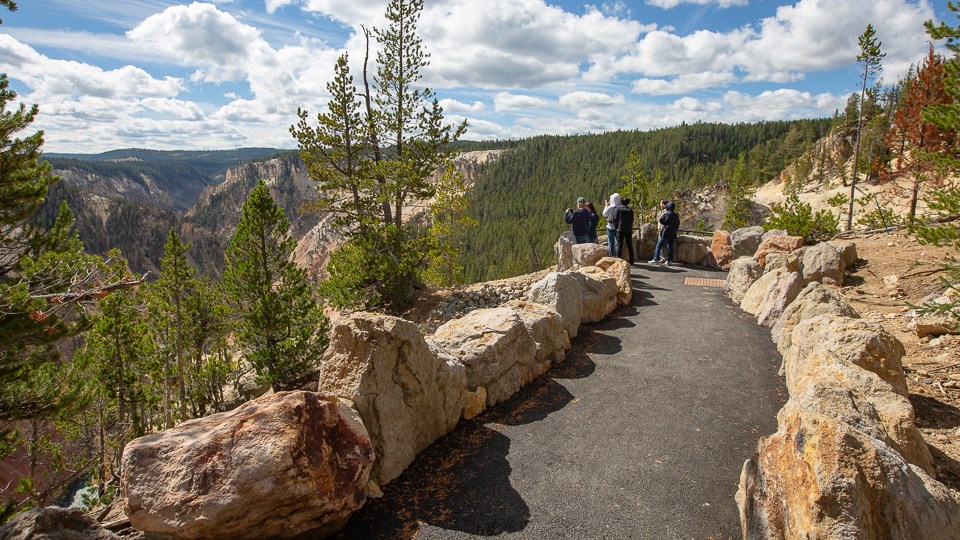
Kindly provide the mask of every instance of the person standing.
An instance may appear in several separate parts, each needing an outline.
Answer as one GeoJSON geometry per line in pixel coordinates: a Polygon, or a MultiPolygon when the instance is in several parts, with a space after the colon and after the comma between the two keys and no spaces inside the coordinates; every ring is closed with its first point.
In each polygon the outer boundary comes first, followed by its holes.
{"type": "Polygon", "coordinates": [[[597,228],[599,221],[599,216],[593,203],[587,201],[586,208],[591,212],[591,217],[588,223],[588,241],[591,243],[597,243],[598,236],[597,232],[597,228]]]}
{"type": "Polygon", "coordinates": [[[589,240],[589,227],[590,213],[586,206],[586,202],[585,198],[581,197],[577,200],[578,208],[575,212],[570,208],[566,208],[564,218],[565,222],[572,225],[572,232],[576,239],[576,244],[587,243],[589,240]]]}
{"type": "Polygon", "coordinates": [[[634,254],[632,238],[632,234],[634,218],[633,210],[629,206],[630,198],[623,198],[621,205],[617,207],[617,227],[618,245],[617,256],[623,259],[623,249],[626,245],[629,256],[628,260],[631,266],[634,264],[634,254]]]}
{"type": "Polygon", "coordinates": [[[609,256],[614,257],[617,252],[617,239],[616,216],[616,212],[621,203],[621,197],[617,192],[609,196],[610,198],[603,211],[603,215],[607,220],[606,226],[609,248],[609,256]]]}
{"type": "Polygon", "coordinates": [[[680,219],[678,215],[675,211],[675,205],[673,201],[670,201],[665,204],[665,212],[659,217],[659,223],[663,225],[658,242],[656,246],[653,258],[648,262],[652,264],[659,262],[660,252],[665,244],[667,249],[666,265],[669,266],[673,263],[675,243],[680,224],[680,219]]]}

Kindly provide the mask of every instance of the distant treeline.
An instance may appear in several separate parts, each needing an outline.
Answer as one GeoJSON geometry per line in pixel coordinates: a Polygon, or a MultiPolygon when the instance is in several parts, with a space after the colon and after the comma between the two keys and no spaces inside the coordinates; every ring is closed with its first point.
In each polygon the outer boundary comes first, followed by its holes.
{"type": "MultiPolygon", "coordinates": [[[[511,150],[482,169],[472,193],[471,215],[481,223],[469,237],[464,256],[465,278],[470,283],[516,275],[549,266],[554,256],[552,246],[566,226],[561,218],[563,209],[574,205],[577,197],[584,196],[600,209],[604,199],[625,184],[620,178],[631,149],[636,149],[651,177],[661,170],[664,196],[677,190],[716,184],[728,180],[740,155],[745,154],[752,179],[758,183],[772,179],[831,129],[831,118],[730,125],[699,123],[649,131],[620,131],[596,135],[542,136],[523,140],[491,143],[511,150]]],[[[461,150],[490,149],[490,143],[462,143],[461,150]]]]}

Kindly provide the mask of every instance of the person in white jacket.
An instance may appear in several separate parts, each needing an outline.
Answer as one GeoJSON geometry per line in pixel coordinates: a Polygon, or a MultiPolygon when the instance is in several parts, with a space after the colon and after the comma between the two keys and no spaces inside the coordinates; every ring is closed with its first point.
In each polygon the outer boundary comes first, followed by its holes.
{"type": "Polygon", "coordinates": [[[609,200],[605,206],[603,211],[603,215],[606,219],[606,230],[608,238],[609,256],[615,257],[617,252],[617,208],[621,203],[621,197],[619,193],[610,194],[609,200]]]}

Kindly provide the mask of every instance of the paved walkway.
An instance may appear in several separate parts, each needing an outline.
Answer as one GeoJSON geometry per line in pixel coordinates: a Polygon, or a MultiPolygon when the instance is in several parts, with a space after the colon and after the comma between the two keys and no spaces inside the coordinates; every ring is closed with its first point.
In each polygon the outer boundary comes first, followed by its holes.
{"type": "Polygon", "coordinates": [[[759,437],[776,431],[775,414],[785,401],[785,390],[777,372],[780,358],[766,330],[759,327],[718,289],[684,285],[684,277],[724,278],[723,274],[698,269],[643,264],[633,268],[634,302],[604,322],[583,326],[564,362],[508,400],[472,421],[462,422],[455,431],[423,452],[402,476],[388,486],[384,498],[369,502],[337,537],[345,539],[454,539],[491,537],[517,539],[700,539],[741,538],[735,495],[742,463],[752,454],[759,437]]]}

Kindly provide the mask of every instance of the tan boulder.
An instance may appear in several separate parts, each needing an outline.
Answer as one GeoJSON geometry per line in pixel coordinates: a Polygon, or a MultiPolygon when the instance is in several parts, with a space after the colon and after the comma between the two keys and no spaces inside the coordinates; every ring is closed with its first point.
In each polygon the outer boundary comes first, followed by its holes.
{"type": "MultiPolygon", "coordinates": [[[[795,326],[801,322],[821,314],[829,313],[850,318],[860,318],[859,314],[849,304],[836,288],[816,282],[811,282],[802,290],[794,301],[788,306],[783,315],[772,328],[771,335],[782,355],[792,346],[792,332],[795,326]]],[[[768,267],[772,259],[768,257],[768,267]]]]}
{"type": "Polygon", "coordinates": [[[616,278],[596,266],[582,268],[578,271],[584,278],[580,283],[582,288],[583,308],[580,321],[582,323],[597,322],[602,320],[616,309],[618,302],[618,295],[620,291],[616,278]]]}
{"type": "MultiPolygon", "coordinates": [[[[676,240],[674,262],[685,264],[700,265],[706,263],[710,248],[711,240],[706,238],[689,235],[679,235],[676,240]]],[[[665,251],[660,254],[666,256],[665,251]]],[[[665,246],[662,250],[666,250],[665,246]]]]}
{"type": "Polygon", "coordinates": [[[758,248],[754,257],[757,259],[761,266],[765,266],[767,253],[790,253],[802,247],[804,243],[804,238],[797,236],[787,236],[773,235],[771,236],[766,236],[758,248]]]}
{"type": "Polygon", "coordinates": [[[562,324],[570,339],[577,336],[583,310],[582,282],[584,278],[582,274],[575,272],[552,272],[539,281],[533,284],[528,292],[527,299],[531,302],[548,306],[559,313],[562,324]]]}
{"type": "Polygon", "coordinates": [[[134,529],[148,533],[182,539],[235,539],[288,538],[310,531],[329,531],[341,526],[352,512],[364,505],[374,453],[368,434],[355,411],[336,396],[300,391],[278,393],[251,401],[234,410],[184,422],[177,427],[131,441],[123,450],[121,491],[126,500],[126,512],[134,529]]]}
{"type": "Polygon", "coordinates": [[[596,267],[605,271],[616,279],[618,289],[617,302],[620,305],[629,305],[632,299],[632,289],[631,266],[628,262],[619,258],[605,257],[596,263],[596,267]]]}
{"type": "Polygon", "coordinates": [[[453,429],[461,417],[466,398],[466,375],[464,367],[455,359],[431,350],[416,325],[406,320],[380,314],[360,312],[340,321],[333,329],[331,340],[318,369],[319,390],[351,400],[367,428],[376,453],[371,479],[381,487],[399,476],[419,452],[453,429]]]}
{"type": "Polygon", "coordinates": [[[466,385],[472,391],[479,387],[485,387],[487,394],[487,405],[491,406],[510,397],[520,389],[523,383],[523,367],[532,367],[538,364],[536,357],[537,346],[520,317],[514,310],[506,307],[475,310],[460,319],[452,320],[439,327],[429,339],[435,350],[444,351],[459,360],[466,367],[466,385]]]}
{"type": "Polygon", "coordinates": [[[564,361],[566,351],[572,346],[559,314],[556,310],[544,305],[520,300],[513,300],[504,305],[516,312],[536,345],[536,353],[535,358],[537,362],[548,361],[558,363],[564,361]]]}
{"type": "Polygon", "coordinates": [[[858,254],[856,244],[850,241],[835,240],[827,242],[840,252],[844,269],[849,268],[855,264],[858,258],[858,254]]]}
{"type": "Polygon", "coordinates": [[[0,537],[4,540],[118,540],[121,538],[106,529],[85,511],[80,508],[61,508],[53,506],[47,507],[35,507],[17,516],[0,527],[0,537]]]}
{"type": "Polygon", "coordinates": [[[640,226],[637,232],[637,250],[635,254],[639,261],[644,261],[652,258],[654,250],[659,239],[659,232],[656,226],[649,223],[645,223],[640,226]]]}
{"type": "Polygon", "coordinates": [[[766,257],[766,264],[763,268],[763,272],[766,273],[782,269],[788,272],[799,272],[801,269],[801,258],[792,253],[769,253],[766,257]]]}
{"type": "Polygon", "coordinates": [[[921,469],[904,461],[903,457],[881,441],[868,436],[837,420],[789,402],[778,416],[779,430],[773,435],[760,440],[756,455],[744,464],[737,499],[744,538],[848,539],[924,538],[928,540],[955,539],[960,528],[960,501],[957,494],[932,478],[921,469]]]}
{"type": "Polygon", "coordinates": [[[802,287],[802,279],[798,273],[784,270],[777,270],[763,275],[752,284],[745,294],[740,304],[741,309],[756,316],[759,324],[770,327],[774,326],[786,308],[798,295],[802,287]]]}
{"type": "Polygon", "coordinates": [[[797,406],[805,410],[817,412],[844,423],[869,436],[880,440],[901,454],[906,461],[919,467],[933,476],[932,455],[915,424],[914,410],[907,398],[894,392],[891,386],[873,373],[826,353],[813,353],[793,369],[787,381],[787,385],[791,398],[797,406]]]}
{"type": "Polygon", "coordinates": [[[836,358],[851,363],[876,374],[890,385],[896,393],[906,397],[908,393],[901,360],[905,353],[902,343],[883,329],[882,325],[861,319],[852,318],[826,313],[802,321],[795,326],[791,336],[792,346],[783,353],[784,373],[789,382],[794,370],[810,355],[817,352],[827,353],[836,358]]]}
{"type": "Polygon", "coordinates": [[[739,257],[732,262],[725,283],[725,289],[733,302],[740,304],[747,292],[753,284],[763,273],[763,269],[756,260],[751,257],[739,257]]]}
{"type": "Polygon", "coordinates": [[[708,255],[706,261],[708,266],[725,271],[729,270],[730,266],[734,259],[734,253],[731,233],[723,230],[716,230],[713,235],[708,255]]]}
{"type": "Polygon", "coordinates": [[[587,267],[595,265],[597,261],[609,255],[609,247],[591,243],[585,243],[583,244],[576,244],[572,246],[573,261],[574,267],[587,267]]]}
{"type": "Polygon", "coordinates": [[[804,284],[817,281],[827,284],[842,286],[844,281],[844,273],[845,267],[842,255],[834,246],[826,242],[821,242],[806,249],[803,254],[803,274],[804,284]]]}

